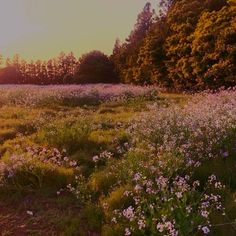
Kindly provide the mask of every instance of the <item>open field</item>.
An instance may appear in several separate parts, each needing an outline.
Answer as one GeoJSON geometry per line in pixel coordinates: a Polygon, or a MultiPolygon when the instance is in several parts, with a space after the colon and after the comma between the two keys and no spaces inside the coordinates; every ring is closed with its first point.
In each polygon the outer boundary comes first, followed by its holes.
{"type": "Polygon", "coordinates": [[[0,86],[0,235],[44,235],[75,236],[79,235],[110,236],[133,235],[137,236],[154,235],[188,236],[193,235],[236,235],[236,89],[222,90],[216,93],[205,92],[194,95],[168,94],[162,93],[155,87],[138,87],[125,85],[101,85],[67,86],[0,86]]]}

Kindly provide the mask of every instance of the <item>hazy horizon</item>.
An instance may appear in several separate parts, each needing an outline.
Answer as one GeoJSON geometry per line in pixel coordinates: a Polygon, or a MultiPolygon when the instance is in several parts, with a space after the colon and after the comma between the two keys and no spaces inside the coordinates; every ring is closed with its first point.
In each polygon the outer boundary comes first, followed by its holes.
{"type": "MultiPolygon", "coordinates": [[[[136,21],[138,13],[141,11],[147,1],[143,0],[131,0],[127,1],[123,0],[118,1],[108,0],[95,0],[91,1],[71,0],[12,0],[0,0],[1,5],[0,12],[0,25],[2,30],[0,41],[0,53],[4,58],[11,57],[15,54],[19,54],[23,59],[30,60],[34,60],[38,59],[45,60],[57,56],[61,51],[68,52],[73,51],[77,57],[86,52],[93,50],[100,50],[107,54],[111,53],[115,41],[117,37],[123,40],[128,36],[136,21]]],[[[152,6],[157,9],[158,0],[151,0],[152,6]]]]}

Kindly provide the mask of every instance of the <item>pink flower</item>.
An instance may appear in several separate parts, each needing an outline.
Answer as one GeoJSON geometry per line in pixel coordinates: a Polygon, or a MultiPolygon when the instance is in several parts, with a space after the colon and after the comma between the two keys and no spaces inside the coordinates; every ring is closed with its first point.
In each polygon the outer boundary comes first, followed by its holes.
{"type": "Polygon", "coordinates": [[[159,232],[163,232],[165,228],[165,224],[159,223],[157,225],[157,229],[159,232]]]}
{"type": "Polygon", "coordinates": [[[134,219],[134,208],[131,206],[127,207],[129,208],[123,210],[123,216],[131,221],[134,219]]]}
{"type": "Polygon", "coordinates": [[[99,161],[99,157],[97,155],[92,158],[95,163],[99,161]]]}
{"type": "Polygon", "coordinates": [[[131,235],[131,232],[129,228],[125,228],[125,236],[127,236],[131,235]]]}
{"type": "Polygon", "coordinates": [[[206,226],[205,226],[201,228],[204,234],[208,234],[210,231],[210,229],[206,226]]]}

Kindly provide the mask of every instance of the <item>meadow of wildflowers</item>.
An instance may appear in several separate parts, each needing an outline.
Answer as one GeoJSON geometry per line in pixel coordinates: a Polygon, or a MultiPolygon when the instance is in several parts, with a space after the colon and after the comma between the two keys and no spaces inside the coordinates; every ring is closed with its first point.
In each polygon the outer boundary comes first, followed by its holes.
{"type": "Polygon", "coordinates": [[[42,87],[39,91],[37,86],[1,87],[0,102],[0,146],[0,206],[3,210],[0,219],[8,219],[7,216],[11,215],[9,222],[20,217],[23,220],[10,228],[7,220],[0,222],[0,232],[16,235],[23,224],[22,233],[33,230],[40,235],[98,235],[106,236],[118,235],[164,235],[176,236],[203,235],[236,235],[236,97],[236,89],[208,91],[193,95],[173,95],[163,94],[153,87],[141,87],[117,85],[104,85],[42,87]]]}
{"type": "Polygon", "coordinates": [[[125,101],[130,98],[139,97],[155,98],[159,89],[151,86],[150,87],[146,87],[127,85],[122,85],[100,84],[92,85],[70,85],[46,86],[24,85],[0,85],[0,105],[3,104],[24,105],[29,106],[44,106],[50,104],[69,105],[73,106],[80,105],[97,105],[101,103],[112,101],[125,101]]]}

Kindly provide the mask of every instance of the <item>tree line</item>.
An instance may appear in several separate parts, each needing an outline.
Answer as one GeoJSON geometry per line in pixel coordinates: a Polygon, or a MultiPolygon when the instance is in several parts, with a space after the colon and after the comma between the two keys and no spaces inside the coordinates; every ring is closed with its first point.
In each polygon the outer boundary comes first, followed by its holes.
{"type": "Polygon", "coordinates": [[[96,83],[100,82],[107,83],[113,83],[118,81],[117,77],[114,72],[114,66],[107,56],[101,52],[97,51],[92,51],[92,52],[85,54],[78,59],[72,52],[67,54],[61,52],[58,57],[45,61],[38,60],[36,61],[26,62],[25,60],[21,59],[19,55],[15,55],[12,59],[7,58],[6,62],[6,66],[0,70],[0,84],[37,84],[41,85],[58,84],[65,84],[88,83],[96,83]]]}
{"type": "Polygon", "coordinates": [[[162,0],[160,6],[160,11],[157,15],[151,8],[151,4],[147,3],[142,12],[139,14],[138,19],[133,31],[124,43],[121,43],[117,40],[111,57],[115,65],[116,70],[122,82],[140,84],[156,84],[162,87],[178,90],[187,90],[214,89],[223,86],[236,86],[236,0],[162,0]]]}
{"type": "Polygon", "coordinates": [[[236,86],[236,0],[162,0],[159,4],[159,12],[155,12],[150,3],[146,3],[142,11],[138,16],[134,28],[124,42],[117,39],[114,46],[113,53],[109,57],[99,51],[93,51],[82,55],[79,59],[75,57],[73,53],[66,54],[62,53],[56,58],[45,61],[35,61],[27,62],[23,60],[17,55],[12,59],[6,60],[6,67],[0,70],[0,83],[33,84],[61,84],[84,83],[113,83],[117,82],[137,84],[154,84],[172,90],[190,90],[213,89],[223,86],[229,87],[236,86]]]}

